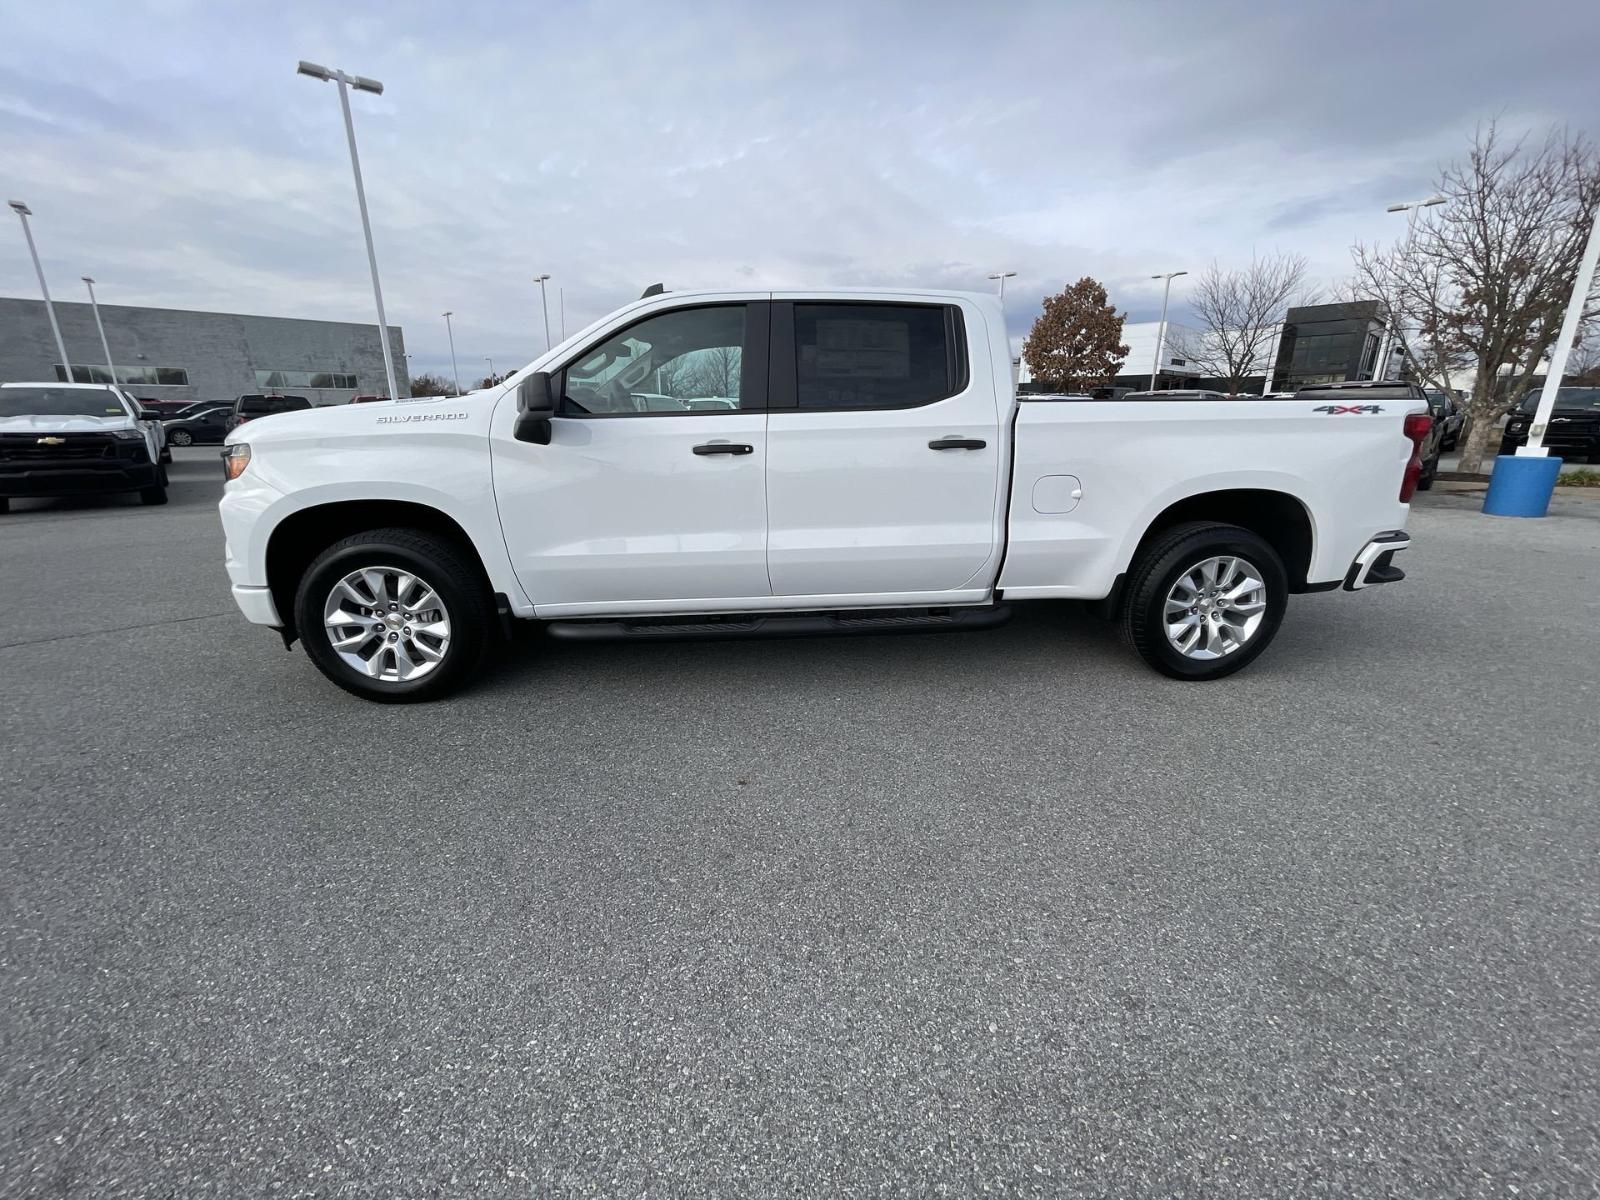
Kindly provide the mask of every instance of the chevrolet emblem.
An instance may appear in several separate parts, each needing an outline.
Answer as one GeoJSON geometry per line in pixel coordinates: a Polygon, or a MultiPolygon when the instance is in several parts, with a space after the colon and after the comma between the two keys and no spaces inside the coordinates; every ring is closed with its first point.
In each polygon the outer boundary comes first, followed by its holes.
{"type": "Polygon", "coordinates": [[[54,446],[66,444],[66,439],[62,437],[51,436],[39,437],[36,444],[41,445],[54,446]]]}

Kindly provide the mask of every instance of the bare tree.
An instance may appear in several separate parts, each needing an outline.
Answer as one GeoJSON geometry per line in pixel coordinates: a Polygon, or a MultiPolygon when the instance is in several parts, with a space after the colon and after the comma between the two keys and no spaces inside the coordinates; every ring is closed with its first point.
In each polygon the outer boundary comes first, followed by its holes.
{"type": "MultiPolygon", "coordinates": [[[[1405,243],[1390,249],[1355,247],[1358,276],[1382,279],[1399,312],[1415,319],[1437,355],[1469,363],[1476,373],[1467,407],[1469,426],[1460,466],[1463,471],[1478,472],[1497,418],[1522,397],[1557,335],[1600,192],[1600,158],[1584,139],[1556,128],[1537,146],[1520,139],[1508,145],[1492,123],[1478,131],[1466,159],[1442,168],[1436,186],[1448,203],[1428,210],[1405,243]]],[[[1599,291],[1590,297],[1591,317],[1600,303],[1599,291]]]]}
{"type": "Polygon", "coordinates": [[[1287,308],[1291,303],[1313,303],[1316,296],[1305,288],[1308,266],[1305,257],[1295,254],[1256,259],[1244,270],[1224,270],[1215,262],[1197,278],[1190,294],[1190,308],[1200,328],[1173,339],[1172,346],[1188,360],[1192,373],[1226,381],[1230,393],[1242,393],[1245,381],[1273,347],[1287,308]]]}
{"type": "Polygon", "coordinates": [[[1377,300],[1387,326],[1403,339],[1415,376],[1423,383],[1444,391],[1454,391],[1457,378],[1470,369],[1473,359],[1470,347],[1458,336],[1448,319],[1453,294],[1440,264],[1419,254],[1410,238],[1385,253],[1358,243],[1353,249],[1357,274],[1342,293],[1349,301],[1377,300]]]}
{"type": "Polygon", "coordinates": [[[1591,331],[1588,336],[1582,336],[1570,353],[1563,382],[1569,386],[1600,387],[1600,331],[1591,331]]]}
{"type": "Polygon", "coordinates": [[[410,396],[440,396],[452,394],[454,389],[451,383],[439,376],[425,373],[411,378],[410,383],[410,396]]]}
{"type": "Polygon", "coordinates": [[[739,395],[742,366],[742,352],[740,347],[718,346],[692,353],[693,363],[691,370],[692,386],[696,395],[704,397],[735,397],[739,395]]]}

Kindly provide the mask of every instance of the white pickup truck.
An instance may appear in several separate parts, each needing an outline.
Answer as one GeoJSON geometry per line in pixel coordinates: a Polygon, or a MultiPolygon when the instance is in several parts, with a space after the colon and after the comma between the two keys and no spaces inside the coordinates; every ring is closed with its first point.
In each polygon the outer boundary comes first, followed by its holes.
{"type": "Polygon", "coordinates": [[[1302,393],[1293,400],[1031,399],[1014,391],[1004,318],[995,298],[959,292],[836,291],[661,293],[628,305],[565,341],[499,387],[469,396],[335,407],[263,417],[229,435],[221,511],[234,597],[247,618],[297,639],[333,683],[376,701],[434,698],[467,681],[513,619],[542,621],[551,636],[662,638],[969,629],[999,624],[1016,601],[1064,597],[1099,601],[1148,664],[1177,679],[1210,680],[1244,667],[1274,638],[1291,593],[1392,582],[1430,419],[1422,393],[1368,403],[1358,385],[1302,393]]]}

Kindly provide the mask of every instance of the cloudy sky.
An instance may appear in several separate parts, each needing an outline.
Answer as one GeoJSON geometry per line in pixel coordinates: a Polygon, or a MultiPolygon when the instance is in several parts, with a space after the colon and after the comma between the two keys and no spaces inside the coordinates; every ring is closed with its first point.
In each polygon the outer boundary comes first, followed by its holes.
{"type": "MultiPolygon", "coordinates": [[[[1013,334],[1025,333],[1045,292],[1092,273],[1134,320],[1154,319],[1161,298],[1151,272],[1247,262],[1253,252],[1300,251],[1328,281],[1347,274],[1350,241],[1392,238],[1404,222],[1384,205],[1425,195],[1437,163],[1458,153],[1481,120],[1540,130],[1554,121],[1600,135],[1600,5],[1590,0],[1439,4],[1206,2],[1165,4],[745,3],[273,3],[0,0],[0,191],[29,202],[47,273],[63,298],[81,299],[78,275],[96,276],[102,301],[371,321],[371,299],[335,89],[293,73],[301,57],[383,80],[386,94],[353,98],[390,321],[404,326],[415,372],[449,363],[441,311],[453,308],[463,373],[523,363],[544,345],[535,274],[550,272],[573,330],[662,280],[667,287],[898,284],[981,289],[990,270],[1017,270],[1007,290],[1013,334]]],[[[0,230],[0,295],[37,294],[19,229],[0,230]]]]}

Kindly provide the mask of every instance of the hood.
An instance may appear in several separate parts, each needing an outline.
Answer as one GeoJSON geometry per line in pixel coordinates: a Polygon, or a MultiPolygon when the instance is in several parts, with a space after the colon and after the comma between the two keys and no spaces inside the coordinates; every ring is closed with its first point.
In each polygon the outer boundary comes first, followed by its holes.
{"type": "Polygon", "coordinates": [[[265,443],[281,439],[339,435],[368,437],[379,431],[459,428],[453,422],[489,412],[504,388],[500,387],[448,397],[407,398],[397,401],[320,406],[309,409],[252,418],[228,433],[225,442],[265,443]]]}
{"type": "Polygon", "coordinates": [[[112,430],[137,428],[138,424],[133,418],[126,415],[117,416],[22,415],[0,418],[0,433],[26,433],[103,432],[112,430]]]}

